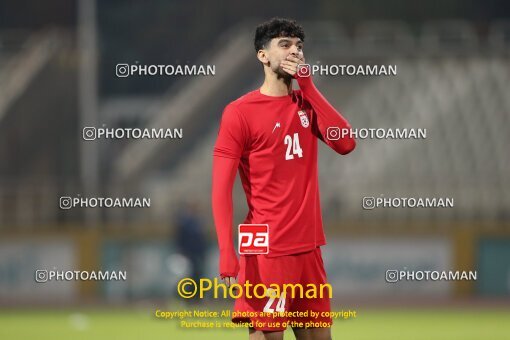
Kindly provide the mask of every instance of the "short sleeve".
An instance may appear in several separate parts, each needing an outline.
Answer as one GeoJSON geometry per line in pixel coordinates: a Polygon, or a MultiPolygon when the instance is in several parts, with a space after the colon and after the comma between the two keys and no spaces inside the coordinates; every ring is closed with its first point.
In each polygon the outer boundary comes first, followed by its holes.
{"type": "Polygon", "coordinates": [[[213,155],[216,156],[236,159],[240,159],[245,148],[247,138],[246,129],[241,116],[236,107],[231,104],[226,106],[223,112],[217,139],[214,148],[213,155]]]}

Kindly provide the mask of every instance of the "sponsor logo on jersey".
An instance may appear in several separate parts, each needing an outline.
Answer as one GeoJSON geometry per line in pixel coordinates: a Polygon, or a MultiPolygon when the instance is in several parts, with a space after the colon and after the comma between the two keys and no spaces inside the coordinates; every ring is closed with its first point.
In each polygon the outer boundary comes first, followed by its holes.
{"type": "Polygon", "coordinates": [[[277,122],[274,127],[272,131],[272,134],[274,132],[276,128],[280,128],[281,126],[280,127],[280,122],[277,122]]]}
{"type": "Polygon", "coordinates": [[[309,125],[309,121],[305,111],[301,110],[297,112],[300,118],[301,123],[304,128],[307,128],[309,125]]]}
{"type": "Polygon", "coordinates": [[[239,246],[239,254],[267,254],[269,251],[269,228],[268,224],[239,224],[239,238],[238,242],[239,246]]]}

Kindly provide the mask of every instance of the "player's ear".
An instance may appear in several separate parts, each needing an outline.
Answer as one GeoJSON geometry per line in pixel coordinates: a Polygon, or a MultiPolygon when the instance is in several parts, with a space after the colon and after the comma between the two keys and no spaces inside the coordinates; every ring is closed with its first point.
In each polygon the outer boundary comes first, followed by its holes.
{"type": "Polygon", "coordinates": [[[260,62],[264,64],[267,64],[269,61],[266,51],[264,49],[260,49],[257,53],[257,57],[260,62]]]}

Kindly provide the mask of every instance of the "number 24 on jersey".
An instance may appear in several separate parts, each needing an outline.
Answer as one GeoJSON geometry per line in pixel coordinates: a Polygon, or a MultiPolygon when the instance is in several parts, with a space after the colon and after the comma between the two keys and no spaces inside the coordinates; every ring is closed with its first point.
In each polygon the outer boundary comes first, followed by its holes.
{"type": "Polygon", "coordinates": [[[286,135],[284,139],[284,144],[288,146],[287,147],[285,157],[286,160],[290,160],[294,159],[295,154],[296,155],[300,158],[304,157],[303,156],[303,151],[300,145],[299,141],[299,137],[298,133],[294,133],[293,137],[292,135],[286,135]]]}

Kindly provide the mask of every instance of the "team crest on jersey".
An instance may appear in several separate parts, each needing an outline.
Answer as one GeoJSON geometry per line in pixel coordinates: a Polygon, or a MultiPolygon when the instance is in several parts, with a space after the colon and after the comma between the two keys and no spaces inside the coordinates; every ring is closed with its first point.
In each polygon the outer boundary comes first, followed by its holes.
{"type": "Polygon", "coordinates": [[[304,128],[307,128],[309,125],[309,121],[305,111],[301,110],[297,112],[300,118],[301,123],[304,128]]]}

